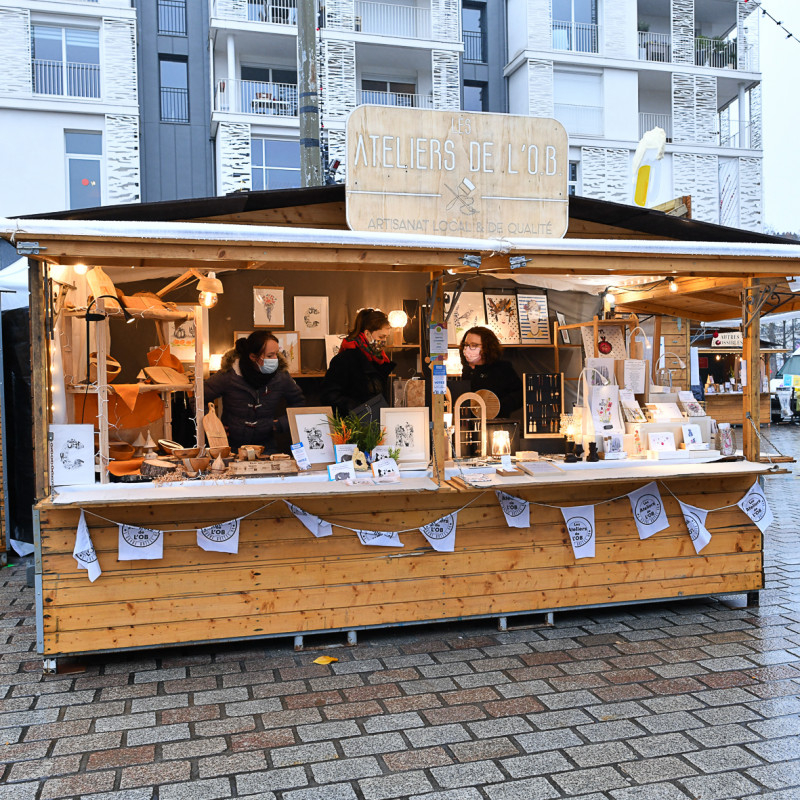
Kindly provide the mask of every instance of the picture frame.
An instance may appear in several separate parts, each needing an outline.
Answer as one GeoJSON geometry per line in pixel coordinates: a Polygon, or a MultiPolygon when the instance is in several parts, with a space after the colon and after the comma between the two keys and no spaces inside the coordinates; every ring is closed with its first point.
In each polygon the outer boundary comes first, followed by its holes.
{"type": "Polygon", "coordinates": [[[330,362],[338,353],[341,347],[341,343],[346,336],[346,334],[327,334],[325,337],[325,348],[326,366],[330,367],[330,362]]]}
{"type": "Polygon", "coordinates": [[[528,345],[551,345],[551,333],[547,295],[542,293],[517,292],[517,304],[519,324],[520,343],[528,345]]]}
{"type": "Polygon", "coordinates": [[[235,348],[236,341],[240,338],[247,338],[255,331],[251,330],[245,331],[234,331],[233,336],[233,344],[235,348]]]}
{"type": "Polygon", "coordinates": [[[380,409],[380,423],[385,429],[384,445],[401,450],[397,460],[399,467],[409,469],[419,469],[426,468],[430,460],[430,439],[429,435],[430,411],[427,406],[386,408],[380,409]]]}
{"type": "Polygon", "coordinates": [[[286,359],[290,374],[295,375],[301,372],[301,365],[300,342],[299,332],[295,331],[272,331],[273,335],[278,339],[279,347],[281,355],[286,359]]]}
{"type": "Polygon", "coordinates": [[[484,299],[486,318],[486,326],[494,332],[501,344],[520,344],[520,329],[516,295],[514,290],[485,290],[484,299]]]}
{"type": "Polygon", "coordinates": [[[294,296],[294,327],[298,332],[301,339],[319,339],[324,340],[329,333],[329,298],[325,296],[294,296]]]}
{"type": "MultiPolygon", "coordinates": [[[[570,334],[570,330],[559,330],[563,344],[570,345],[571,343],[570,334]]],[[[559,327],[563,327],[567,324],[565,315],[561,312],[555,312],[556,317],[559,327]]]]}
{"type": "MultiPolygon", "coordinates": [[[[176,309],[188,315],[187,319],[182,322],[169,322],[167,328],[168,341],[171,354],[181,362],[194,364],[195,358],[195,310],[197,306],[193,304],[177,304],[176,309]]],[[[203,329],[206,333],[203,337],[202,352],[203,361],[209,361],[208,309],[203,307],[202,312],[203,329]]]]}
{"type": "Polygon", "coordinates": [[[458,297],[455,308],[451,313],[450,309],[455,293],[445,292],[444,299],[445,315],[449,314],[448,323],[448,344],[458,346],[467,330],[473,327],[486,326],[486,317],[484,296],[482,292],[462,292],[458,297]]]}
{"type": "Polygon", "coordinates": [[[255,328],[285,328],[284,291],[284,287],[260,286],[253,286],[253,324],[255,328]]]}
{"type": "Polygon", "coordinates": [[[322,407],[301,407],[287,408],[286,412],[293,443],[302,443],[312,469],[324,469],[327,465],[335,463],[335,454],[330,427],[330,418],[333,413],[331,405],[322,407]]]}

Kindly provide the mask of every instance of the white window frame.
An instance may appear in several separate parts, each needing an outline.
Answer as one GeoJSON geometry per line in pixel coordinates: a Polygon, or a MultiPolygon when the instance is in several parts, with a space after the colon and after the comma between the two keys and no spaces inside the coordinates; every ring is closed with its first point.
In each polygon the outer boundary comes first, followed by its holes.
{"type": "Polygon", "coordinates": [[[103,37],[99,26],[90,24],[76,24],[72,21],[67,21],[60,15],[57,20],[49,19],[41,19],[37,16],[32,15],[30,22],[29,39],[31,67],[34,63],[33,48],[34,27],[57,29],[61,32],[61,55],[60,59],[62,78],[62,91],[59,95],[33,91],[33,97],[62,97],[66,99],[83,102],[101,102],[105,94],[104,80],[106,71],[103,69],[104,57],[103,37]],[[93,31],[97,33],[98,79],[98,96],[80,95],[71,95],[67,93],[68,80],[67,75],[66,36],[66,29],[73,30],[93,31]]]}
{"type": "MultiPolygon", "coordinates": [[[[253,174],[254,170],[261,170],[266,178],[266,172],[291,172],[300,175],[301,171],[301,167],[299,163],[297,168],[291,167],[283,167],[267,166],[263,164],[259,166],[253,164],[252,153],[254,140],[262,142],[268,141],[283,142],[292,142],[296,140],[266,135],[255,135],[251,134],[250,138],[251,144],[251,163],[250,186],[251,190],[258,191],[254,188],[253,174]]],[[[264,186],[268,182],[264,179],[264,186]]],[[[263,151],[264,145],[261,145],[263,151]]]]}

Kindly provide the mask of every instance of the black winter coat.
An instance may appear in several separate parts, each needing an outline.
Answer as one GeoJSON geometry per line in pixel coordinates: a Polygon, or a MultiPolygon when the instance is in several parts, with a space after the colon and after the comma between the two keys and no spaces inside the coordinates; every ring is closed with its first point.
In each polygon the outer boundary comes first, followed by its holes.
{"type": "Polygon", "coordinates": [[[339,415],[344,415],[380,393],[389,401],[388,378],[396,364],[392,360],[382,365],[370,360],[359,348],[340,351],[331,361],[322,384],[321,399],[324,404],[330,404],[339,415]]]}
{"type": "Polygon", "coordinates": [[[239,360],[234,351],[229,351],[223,360],[222,369],[204,382],[205,401],[210,402],[221,396],[223,401],[222,421],[228,435],[230,446],[234,449],[246,444],[264,445],[267,452],[275,452],[274,433],[288,431],[288,422],[285,415],[278,418],[277,427],[274,421],[285,402],[286,407],[296,407],[304,405],[305,399],[302,391],[290,375],[285,361],[281,357],[278,370],[270,376],[266,376],[266,385],[258,388],[250,385],[241,375],[239,360]]]}
{"type": "Polygon", "coordinates": [[[499,360],[490,364],[478,365],[473,368],[468,366],[463,369],[462,379],[470,379],[472,392],[487,388],[498,397],[500,403],[499,417],[508,418],[512,412],[520,408],[523,403],[522,382],[509,361],[499,360]]]}

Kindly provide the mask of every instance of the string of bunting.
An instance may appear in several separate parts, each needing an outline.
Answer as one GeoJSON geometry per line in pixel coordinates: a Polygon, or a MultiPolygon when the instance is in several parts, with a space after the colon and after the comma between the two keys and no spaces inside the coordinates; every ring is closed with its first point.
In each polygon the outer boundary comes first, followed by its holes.
{"type": "MultiPolygon", "coordinates": [[[[707,514],[738,506],[763,533],[775,518],[757,479],[743,497],[736,503],[712,509],[702,509],[682,501],[662,482],[653,481],[631,492],[591,504],[567,507],[525,500],[498,489],[495,492],[508,526],[514,528],[530,528],[530,505],[556,509],[561,512],[576,559],[595,557],[596,549],[595,507],[628,498],[640,539],[646,539],[670,526],[659,488],[658,483],[677,501],[696,552],[700,553],[711,542],[711,535],[706,526],[707,514]]],[[[485,495],[485,490],[457,509],[423,526],[390,531],[355,528],[325,520],[283,499],[290,512],[316,538],[330,537],[334,526],[353,532],[364,546],[404,547],[399,534],[419,530],[434,550],[441,552],[454,552],[458,514],[485,495]]],[[[164,531],[116,522],[93,512],[81,509],[73,554],[80,569],[88,569],[88,578],[93,582],[102,573],[85,519],[85,512],[119,527],[118,556],[120,561],[162,559],[164,531]]],[[[280,500],[276,499],[232,520],[202,528],[178,529],[169,532],[196,531],[198,547],[207,551],[237,554],[241,520],[267,508],[280,500]]]]}

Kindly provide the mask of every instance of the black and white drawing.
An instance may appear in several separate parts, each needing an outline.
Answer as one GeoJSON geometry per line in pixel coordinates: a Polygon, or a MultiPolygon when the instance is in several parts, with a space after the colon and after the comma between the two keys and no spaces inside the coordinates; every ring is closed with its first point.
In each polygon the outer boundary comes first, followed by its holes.
{"type": "Polygon", "coordinates": [[[380,423],[386,432],[383,444],[392,449],[396,448],[400,450],[398,462],[401,469],[422,468],[430,461],[430,438],[428,434],[430,418],[428,407],[413,407],[385,408],[380,410],[380,423]]]}
{"type": "Polygon", "coordinates": [[[346,461],[327,466],[329,480],[334,481],[339,481],[354,480],[356,476],[354,466],[352,460],[346,461]]]}
{"type": "Polygon", "coordinates": [[[483,294],[479,292],[462,292],[457,299],[455,310],[449,312],[454,298],[454,293],[446,292],[444,297],[445,311],[449,315],[448,322],[448,345],[459,345],[466,331],[473,327],[486,325],[483,294]]]}
{"type": "Polygon", "coordinates": [[[53,486],[80,485],[94,484],[95,479],[94,463],[95,459],[93,425],[50,425],[51,441],[51,479],[53,486]]]}
{"type": "Polygon", "coordinates": [[[496,335],[501,344],[520,344],[520,330],[516,293],[485,292],[486,324],[496,335]]]}
{"type": "Polygon", "coordinates": [[[547,299],[546,295],[536,294],[518,293],[517,298],[519,321],[520,340],[522,344],[542,344],[547,345],[551,343],[551,337],[547,299]]]}
{"type": "Polygon", "coordinates": [[[295,296],[294,301],[294,317],[295,327],[301,339],[325,339],[329,332],[328,296],[295,296]]]}
{"type": "Polygon", "coordinates": [[[309,407],[287,408],[287,415],[293,444],[302,444],[309,462],[312,466],[319,465],[333,464],[336,460],[330,427],[330,418],[333,412],[330,406],[322,407],[309,407]]]}
{"type": "Polygon", "coordinates": [[[414,429],[410,422],[406,422],[395,426],[395,436],[396,446],[402,449],[413,449],[414,445],[414,429]]]}
{"type": "Polygon", "coordinates": [[[313,427],[305,428],[305,432],[307,443],[307,449],[311,451],[319,451],[324,449],[325,445],[323,431],[318,427],[313,427]]]}

